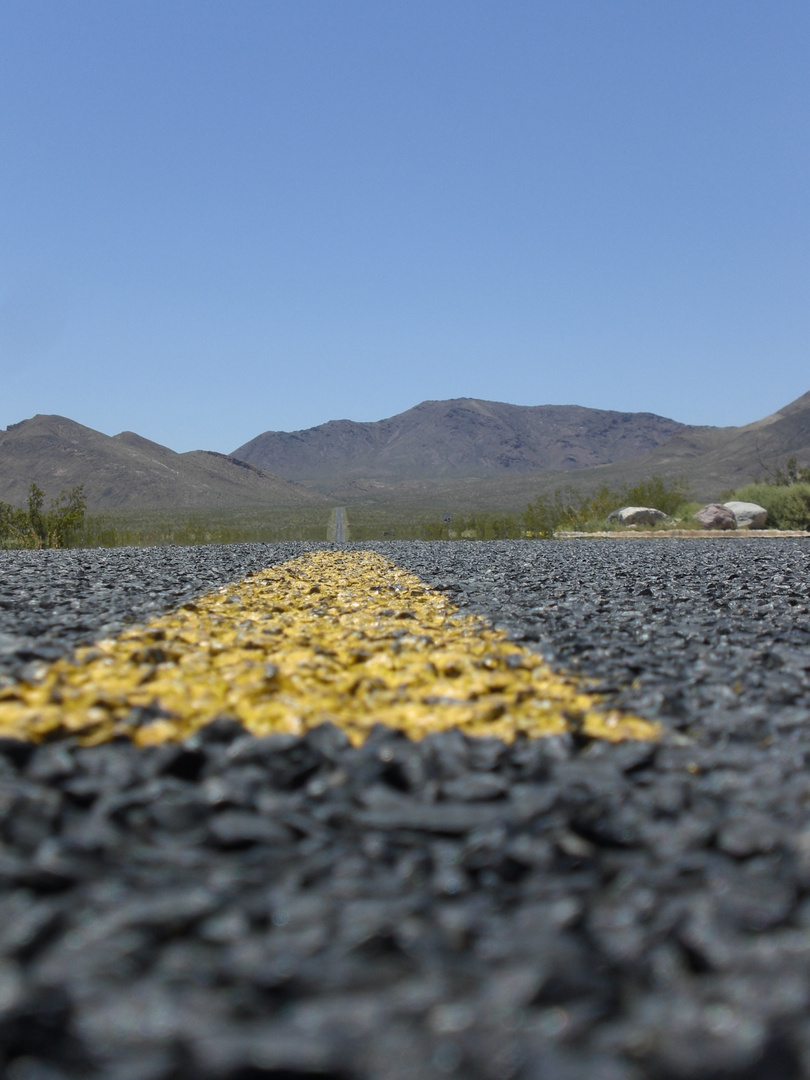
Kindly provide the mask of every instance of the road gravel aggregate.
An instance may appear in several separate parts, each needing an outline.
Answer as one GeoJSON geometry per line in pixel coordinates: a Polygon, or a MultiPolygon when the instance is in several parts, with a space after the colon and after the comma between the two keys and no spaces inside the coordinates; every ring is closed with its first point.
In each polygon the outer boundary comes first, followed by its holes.
{"type": "MultiPolygon", "coordinates": [[[[315,1077],[321,1080],[799,1080],[810,1073],[810,548],[805,540],[744,540],[721,544],[707,540],[367,544],[451,597],[460,608],[482,613],[562,669],[574,670],[614,701],[666,727],[660,743],[602,743],[574,734],[511,743],[446,731],[415,742],[379,725],[359,748],[328,723],[303,735],[252,737],[228,716],[215,720],[184,743],[138,748],[124,738],[90,748],[67,739],[40,745],[0,740],[0,1069],[11,1080],[247,1080],[315,1077]]],[[[289,544],[175,549],[0,553],[0,679],[31,678],[38,665],[250,572],[319,546],[289,544]]]]}

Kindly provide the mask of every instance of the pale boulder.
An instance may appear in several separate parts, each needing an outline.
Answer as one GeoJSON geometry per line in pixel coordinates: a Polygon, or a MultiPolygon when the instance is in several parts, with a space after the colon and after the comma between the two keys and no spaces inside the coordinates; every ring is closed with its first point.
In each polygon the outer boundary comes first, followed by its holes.
{"type": "Polygon", "coordinates": [[[735,516],[732,511],[721,504],[713,503],[703,506],[694,516],[704,529],[729,530],[736,528],[735,516]]]}
{"type": "Polygon", "coordinates": [[[767,509],[755,503],[739,501],[730,501],[723,504],[724,507],[731,511],[734,516],[737,528],[761,529],[765,527],[767,516],[767,509]]]}
{"type": "Polygon", "coordinates": [[[615,510],[608,516],[607,521],[614,521],[623,525],[652,524],[665,520],[667,515],[658,509],[647,507],[627,506],[615,510]]]}

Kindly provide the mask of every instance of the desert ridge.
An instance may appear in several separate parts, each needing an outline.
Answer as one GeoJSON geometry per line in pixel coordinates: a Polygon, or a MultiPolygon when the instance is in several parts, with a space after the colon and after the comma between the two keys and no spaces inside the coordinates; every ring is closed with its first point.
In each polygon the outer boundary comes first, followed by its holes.
{"type": "Polygon", "coordinates": [[[316,509],[346,502],[408,506],[520,510],[540,492],[571,484],[583,490],[631,485],[652,476],[687,482],[696,499],[713,500],[722,492],[774,474],[791,458],[810,464],[810,391],[769,416],[740,427],[689,426],[651,413],[630,413],[557,405],[522,406],[465,398],[425,402],[389,418],[367,423],[337,419],[299,432],[265,431],[227,454],[205,449],[179,453],[127,430],[112,437],[58,415],[37,415],[0,431],[0,501],[22,506],[33,481],[50,497],[81,484],[90,510],[219,510],[284,507],[316,509]]]}
{"type": "Polygon", "coordinates": [[[292,507],[328,506],[328,499],[256,466],[216,452],[200,450],[180,453],[128,431],[112,437],[58,415],[37,415],[0,431],[0,501],[23,506],[33,481],[51,498],[61,491],[82,485],[90,511],[145,509],[185,511],[275,506],[292,507]]]}

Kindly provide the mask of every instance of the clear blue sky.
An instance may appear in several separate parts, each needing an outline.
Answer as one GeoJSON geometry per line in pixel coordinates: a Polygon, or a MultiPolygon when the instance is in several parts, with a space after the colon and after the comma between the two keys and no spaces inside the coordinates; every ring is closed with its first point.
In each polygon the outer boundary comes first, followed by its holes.
{"type": "Polygon", "coordinates": [[[805,0],[240,0],[4,0],[0,6],[0,427],[40,412],[58,412],[109,434],[128,428],[180,450],[201,447],[228,451],[266,429],[300,429],[333,418],[380,419],[427,399],[471,396],[525,404],[555,403],[658,412],[688,423],[742,424],[758,418],[810,389],[810,4],[805,0]]]}

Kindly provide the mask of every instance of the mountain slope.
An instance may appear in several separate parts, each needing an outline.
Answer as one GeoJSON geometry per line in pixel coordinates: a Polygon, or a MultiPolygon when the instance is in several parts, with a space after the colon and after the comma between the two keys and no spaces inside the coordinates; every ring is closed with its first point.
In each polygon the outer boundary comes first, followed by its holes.
{"type": "Polygon", "coordinates": [[[682,475],[690,477],[697,497],[711,498],[729,489],[771,476],[779,469],[783,469],[788,458],[795,457],[801,465],[810,466],[810,392],[765,418],[740,427],[714,428],[686,428],[659,447],[628,464],[634,474],[671,476],[682,475]]]}
{"type": "Polygon", "coordinates": [[[36,481],[49,496],[82,483],[91,509],[156,509],[189,510],[323,506],[341,503],[444,510],[520,510],[539,493],[569,484],[586,491],[605,483],[615,488],[653,476],[689,479],[695,499],[715,499],[725,491],[782,469],[790,456],[810,466],[810,392],[767,417],[739,428],[690,427],[650,414],[626,414],[568,406],[524,407],[466,399],[422,404],[395,417],[369,424],[335,421],[300,433],[267,432],[227,456],[204,450],[180,454],[129,431],[110,437],[59,416],[38,416],[0,431],[0,500],[23,506],[31,481],[36,481]],[[269,460],[287,479],[259,467],[269,460]]]}
{"type": "MultiPolygon", "coordinates": [[[[656,475],[671,480],[685,478],[690,484],[693,498],[704,501],[717,499],[725,492],[757,480],[772,477],[778,469],[784,470],[787,460],[795,456],[800,466],[810,467],[810,392],[766,417],[741,427],[686,427],[654,450],[631,459],[565,473],[555,471],[523,477],[503,477],[499,481],[483,480],[476,485],[475,495],[483,506],[505,509],[518,509],[537,493],[569,484],[585,491],[604,484],[615,488],[636,483],[656,475]]],[[[452,488],[434,483],[431,499],[447,505],[471,506],[472,489],[459,484],[452,488]]],[[[429,494],[423,491],[422,500],[429,494]]]]}
{"type": "Polygon", "coordinates": [[[674,421],[648,413],[623,413],[572,406],[521,406],[464,398],[445,401],[426,401],[405,412],[377,422],[332,421],[307,430],[292,432],[265,432],[233,451],[235,456],[300,482],[319,487],[338,486],[359,478],[390,481],[425,478],[490,477],[553,470],[577,469],[635,457],[660,445],[685,427],[674,421]]]}
{"type": "Polygon", "coordinates": [[[23,506],[31,483],[36,482],[49,497],[82,483],[90,510],[119,509],[232,509],[248,507],[319,505],[323,497],[248,463],[207,450],[180,454],[129,431],[111,437],[60,416],[39,415],[0,431],[0,500],[23,506]]]}

